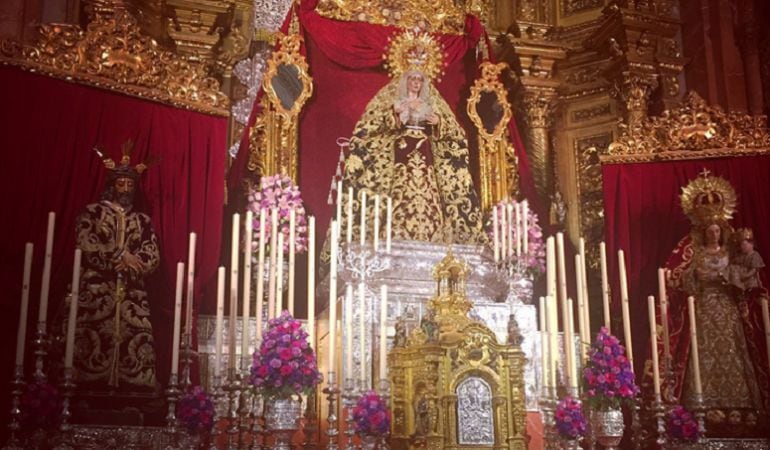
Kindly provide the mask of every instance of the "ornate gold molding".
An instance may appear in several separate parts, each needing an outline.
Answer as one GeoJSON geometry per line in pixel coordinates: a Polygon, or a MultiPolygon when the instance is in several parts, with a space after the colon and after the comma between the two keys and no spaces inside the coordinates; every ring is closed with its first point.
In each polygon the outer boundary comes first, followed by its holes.
{"type": "Polygon", "coordinates": [[[666,111],[660,116],[650,117],[633,126],[621,125],[619,138],[609,146],[607,154],[601,156],[601,163],[613,163],[644,162],[668,160],[694,159],[770,153],[770,134],[765,116],[753,116],[739,112],[727,113],[717,106],[709,106],[696,92],[690,92],[678,108],[666,111]]]}
{"type": "Polygon", "coordinates": [[[96,14],[85,30],[76,25],[62,24],[47,24],[39,26],[39,41],[29,46],[6,41],[0,45],[0,63],[66,80],[106,89],[187,109],[220,116],[228,116],[229,99],[220,91],[219,83],[208,75],[206,67],[202,64],[186,61],[171,52],[161,49],[155,41],[140,33],[136,19],[124,9],[118,8],[111,14],[96,14]]]}
{"type": "Polygon", "coordinates": [[[492,205],[503,199],[514,195],[518,189],[515,178],[510,175],[517,173],[517,161],[509,157],[514,153],[511,143],[507,138],[507,127],[512,115],[512,109],[507,99],[507,91],[499,78],[508,67],[506,63],[493,64],[485,61],[481,66],[481,77],[474,82],[467,105],[467,112],[479,134],[481,197],[482,209],[486,210],[492,205]]]}

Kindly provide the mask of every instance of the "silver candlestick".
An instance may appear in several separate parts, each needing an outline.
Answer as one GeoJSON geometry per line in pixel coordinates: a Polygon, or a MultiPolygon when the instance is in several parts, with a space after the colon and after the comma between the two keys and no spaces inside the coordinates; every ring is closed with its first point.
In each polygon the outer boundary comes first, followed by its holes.
{"type": "Polygon", "coordinates": [[[345,412],[345,419],[346,427],[344,432],[345,436],[345,450],[357,450],[353,439],[355,432],[354,427],[353,410],[355,406],[357,397],[356,381],[351,378],[346,378],[342,394],[342,399],[345,412]]]}
{"type": "MultiPolygon", "coordinates": [[[[379,381],[378,391],[386,406],[390,408],[390,381],[386,378],[381,378],[379,381]]],[[[389,432],[384,435],[380,436],[379,441],[379,450],[389,450],[388,437],[389,432]]]]}
{"type": "Polygon", "coordinates": [[[252,406],[251,410],[252,424],[251,431],[252,437],[251,450],[260,450],[264,447],[260,444],[264,443],[265,431],[262,424],[264,409],[264,398],[259,391],[256,391],[252,397],[252,406]]]}
{"type": "Polygon", "coordinates": [[[340,392],[336,384],[336,374],[332,371],[328,372],[327,386],[322,392],[327,395],[328,411],[327,419],[328,423],[326,434],[328,438],[328,442],[326,448],[328,450],[339,450],[338,439],[339,434],[338,427],[337,404],[337,396],[340,392]]]}
{"type": "Polygon", "coordinates": [[[221,375],[215,374],[213,377],[213,397],[214,411],[213,424],[210,439],[210,445],[209,450],[218,450],[217,440],[222,433],[217,426],[217,424],[222,417],[221,410],[222,412],[222,401],[225,400],[225,392],[223,386],[223,381],[221,375]]]}
{"type": "Polygon", "coordinates": [[[697,421],[698,427],[698,444],[704,444],[706,440],[706,430],[705,423],[706,409],[702,393],[696,393],[695,396],[693,408],[695,417],[697,421]]]}
{"type": "Polygon", "coordinates": [[[554,416],[557,400],[555,387],[550,387],[546,389],[546,396],[541,404],[542,408],[544,432],[544,448],[548,450],[555,450],[560,448],[560,444],[558,434],[555,425],[555,416],[554,416]]]}
{"type": "Polygon", "coordinates": [[[240,393],[238,415],[238,423],[240,431],[239,440],[240,450],[248,450],[247,439],[251,426],[250,421],[252,403],[251,398],[253,394],[251,389],[249,389],[247,383],[248,377],[244,371],[240,393]]]}
{"type": "Polygon", "coordinates": [[[47,358],[47,354],[49,343],[49,341],[46,330],[46,322],[38,322],[37,327],[36,336],[33,342],[35,359],[35,368],[34,377],[37,382],[45,382],[47,378],[45,371],[45,362],[47,358]]]}
{"type": "Polygon", "coordinates": [[[225,389],[227,391],[229,400],[228,407],[228,427],[227,431],[228,435],[228,450],[234,450],[238,449],[239,437],[238,414],[238,405],[239,395],[241,388],[241,381],[240,376],[234,368],[230,368],[228,371],[228,376],[227,385],[225,389]]]}
{"type": "Polygon", "coordinates": [[[59,428],[60,432],[56,440],[58,441],[53,450],[73,450],[73,446],[69,444],[72,440],[71,432],[72,428],[70,423],[71,413],[70,409],[71,399],[73,395],[75,384],[73,381],[73,369],[70,367],[65,367],[61,387],[62,395],[63,399],[62,404],[62,410],[60,414],[60,424],[59,428]]]}
{"type": "Polygon", "coordinates": [[[178,426],[176,414],[176,405],[180,397],[181,393],[178,386],[178,375],[172,372],[169,378],[169,382],[165,391],[168,409],[166,417],[167,427],[167,432],[170,438],[168,445],[164,448],[167,450],[175,450],[179,448],[178,441],[178,426]]]}
{"type": "Polygon", "coordinates": [[[181,377],[180,384],[183,392],[192,387],[191,374],[191,369],[193,358],[192,341],[192,337],[190,333],[184,333],[182,337],[181,350],[181,377]]]}
{"type": "Polygon", "coordinates": [[[635,450],[641,450],[647,438],[648,432],[642,425],[641,420],[641,413],[642,397],[640,392],[636,396],[632,409],[631,438],[632,445],[635,450]]]}
{"type": "Polygon", "coordinates": [[[10,412],[11,419],[8,426],[10,434],[8,439],[2,450],[24,450],[25,447],[22,441],[17,435],[21,425],[20,421],[21,417],[20,400],[26,385],[23,379],[23,365],[15,365],[14,377],[11,383],[12,406],[10,412]]]}
{"type": "Polygon", "coordinates": [[[661,448],[666,448],[667,444],[667,435],[665,415],[666,415],[666,407],[662,400],[661,394],[657,393],[655,396],[652,407],[653,412],[656,419],[656,431],[657,435],[656,440],[656,444],[661,448]]]}
{"type": "Polygon", "coordinates": [[[317,450],[317,443],[316,434],[318,430],[318,420],[316,406],[317,408],[317,398],[316,391],[314,388],[307,397],[307,401],[305,417],[305,424],[304,429],[305,441],[302,447],[305,450],[317,450]]]}

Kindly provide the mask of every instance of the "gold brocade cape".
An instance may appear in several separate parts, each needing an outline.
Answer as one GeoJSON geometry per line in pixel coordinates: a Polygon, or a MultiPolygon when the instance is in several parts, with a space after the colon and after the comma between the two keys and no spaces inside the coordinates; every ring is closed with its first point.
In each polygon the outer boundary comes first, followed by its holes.
{"type": "MultiPolygon", "coordinates": [[[[363,189],[367,194],[367,224],[373,224],[373,195],[390,196],[393,201],[393,238],[433,242],[484,243],[486,238],[482,229],[482,217],[469,166],[469,154],[466,136],[450,108],[433,85],[427,81],[432,109],[439,119],[438,124],[424,130],[408,129],[400,124],[392,107],[397,95],[398,79],[394,79],[373,97],[355,127],[350,142],[350,152],[345,162],[343,204],[347,206],[347,188],[352,187],[355,193],[354,206],[354,227],[358,228],[360,213],[360,193],[363,189]]],[[[385,224],[385,202],[380,207],[380,223],[385,224]]],[[[384,225],[379,232],[384,235],[384,225]]],[[[348,220],[344,217],[343,228],[348,220]]],[[[343,216],[348,213],[343,207],[343,216]]]]}

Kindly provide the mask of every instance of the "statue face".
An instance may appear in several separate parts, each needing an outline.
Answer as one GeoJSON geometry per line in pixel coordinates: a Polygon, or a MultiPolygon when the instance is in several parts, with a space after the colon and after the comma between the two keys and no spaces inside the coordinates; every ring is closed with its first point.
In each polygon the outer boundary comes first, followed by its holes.
{"type": "Polygon", "coordinates": [[[707,227],[705,231],[705,238],[707,244],[719,244],[721,235],[721,230],[720,226],[716,224],[712,224],[707,227]]]}
{"type": "Polygon", "coordinates": [[[417,73],[415,74],[410,74],[407,79],[407,88],[408,92],[412,93],[419,94],[423,84],[423,76],[417,73]]]}
{"type": "Polygon", "coordinates": [[[754,245],[752,241],[747,239],[745,239],[740,242],[740,246],[742,253],[747,254],[752,253],[754,249],[754,245]]]}
{"type": "Polygon", "coordinates": [[[115,180],[114,184],[115,196],[115,201],[125,208],[132,206],[134,198],[135,188],[135,181],[130,178],[126,178],[122,177],[115,180]]]}

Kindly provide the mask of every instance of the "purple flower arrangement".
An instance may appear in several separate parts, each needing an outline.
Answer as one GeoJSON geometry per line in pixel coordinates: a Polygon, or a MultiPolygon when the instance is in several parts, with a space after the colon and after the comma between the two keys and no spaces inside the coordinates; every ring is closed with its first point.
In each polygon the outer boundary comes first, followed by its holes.
{"type": "Polygon", "coordinates": [[[211,399],[204,389],[199,386],[195,386],[184,395],[182,396],[177,405],[177,416],[179,423],[189,431],[195,433],[199,432],[208,433],[212,428],[214,424],[214,405],[211,399]]]}
{"type": "Polygon", "coordinates": [[[22,412],[22,421],[24,424],[38,427],[50,426],[58,421],[62,408],[62,400],[58,390],[55,386],[47,382],[35,382],[28,384],[20,400],[20,408],[22,412]]]}
{"type": "MultiPolygon", "coordinates": [[[[542,275],[545,271],[545,258],[546,248],[541,227],[538,221],[538,217],[529,207],[526,218],[528,227],[527,231],[528,239],[528,250],[522,249],[522,260],[527,271],[536,276],[542,275]]],[[[515,205],[518,204],[521,211],[523,202],[510,201],[502,201],[497,204],[497,216],[498,224],[502,224],[503,212],[507,205],[512,205],[515,211],[515,205]]],[[[509,235],[512,235],[515,243],[517,230],[515,223],[506,223],[510,234],[506,235],[506,243],[509,235]]],[[[493,219],[490,215],[487,232],[491,241],[494,237],[493,224],[493,219]]]]}
{"type": "Polygon", "coordinates": [[[584,436],[587,428],[587,422],[580,401],[568,395],[558,403],[555,413],[555,420],[556,428],[562,438],[573,440],[584,436]]]}
{"type": "Polygon", "coordinates": [[[256,189],[252,188],[248,195],[248,207],[253,213],[252,253],[258,251],[260,227],[260,210],[265,208],[265,235],[266,249],[268,249],[272,231],[271,220],[271,210],[276,207],[278,219],[278,232],[284,235],[284,252],[288,252],[289,248],[290,226],[290,211],[295,210],[295,252],[300,253],[306,251],[308,242],[307,231],[307,219],[299,189],[288,176],[279,174],[271,176],[262,176],[260,182],[260,187],[256,189]]]}
{"type": "Polygon", "coordinates": [[[321,380],[321,375],[317,368],[315,353],[307,341],[308,334],[301,328],[300,322],[293,318],[288,311],[284,311],[280,316],[269,321],[267,330],[263,333],[262,340],[259,350],[254,352],[250,381],[252,385],[261,390],[267,397],[276,398],[285,398],[298,394],[308,394],[321,380]]]}
{"type": "Polygon", "coordinates": [[[353,419],[356,432],[360,435],[366,435],[383,436],[389,433],[391,420],[390,412],[387,405],[381,396],[374,391],[371,390],[360,396],[353,410],[353,419]]]}
{"type": "Polygon", "coordinates": [[[699,436],[698,424],[692,413],[679,404],[669,412],[667,423],[667,432],[670,438],[678,441],[693,442],[698,440],[699,436]]]}
{"type": "Polygon", "coordinates": [[[619,408],[622,403],[632,403],[639,389],[635,382],[634,373],[625,354],[625,350],[616,337],[609,333],[606,328],[602,327],[590,349],[588,362],[583,370],[583,379],[584,391],[588,405],[597,410],[605,410],[619,408]]]}

